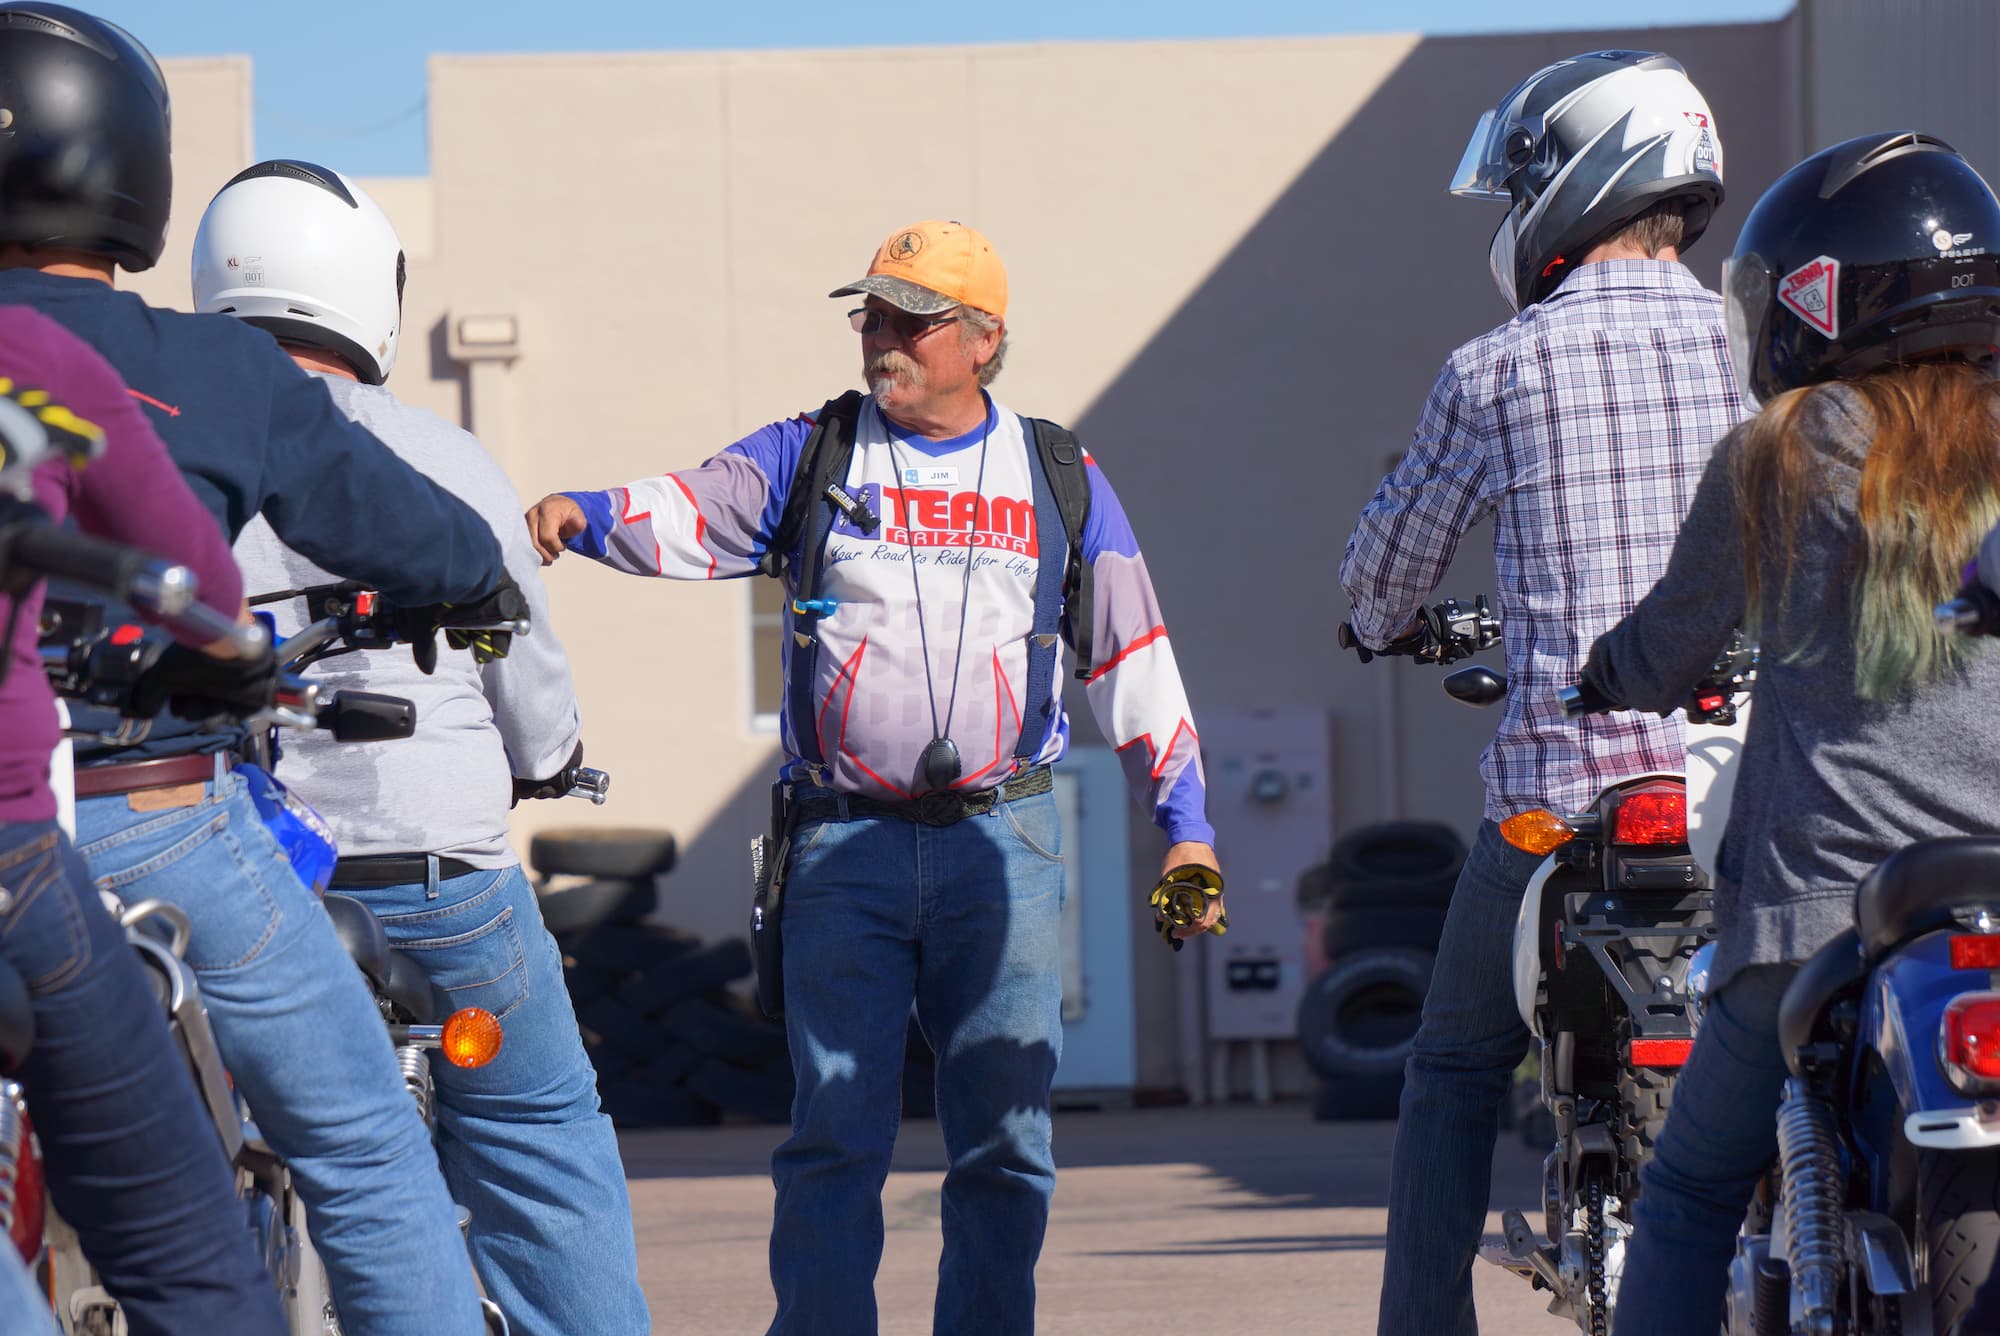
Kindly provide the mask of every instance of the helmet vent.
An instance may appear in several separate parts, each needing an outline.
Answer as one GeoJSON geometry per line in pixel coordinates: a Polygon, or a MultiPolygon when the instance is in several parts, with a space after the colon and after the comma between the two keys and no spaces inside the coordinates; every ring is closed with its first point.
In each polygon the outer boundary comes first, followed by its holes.
{"type": "Polygon", "coordinates": [[[297,307],[287,307],[287,314],[301,316],[310,319],[318,319],[317,313],[297,307]]]}
{"type": "Polygon", "coordinates": [[[319,165],[297,160],[274,159],[258,163],[238,173],[225,184],[223,190],[252,179],[275,177],[295,180],[324,190],[340,199],[351,208],[358,209],[359,204],[336,173],[319,165]]]}
{"type": "Polygon", "coordinates": [[[1836,146],[1835,153],[1829,160],[1828,172],[1818,192],[1821,199],[1829,199],[1866,171],[1894,159],[1916,153],[1941,153],[1953,156],[1959,156],[1952,146],[1938,137],[1920,132],[1905,132],[1881,136],[1879,141],[1844,159],[1837,150],[1848,146],[1836,146]]]}

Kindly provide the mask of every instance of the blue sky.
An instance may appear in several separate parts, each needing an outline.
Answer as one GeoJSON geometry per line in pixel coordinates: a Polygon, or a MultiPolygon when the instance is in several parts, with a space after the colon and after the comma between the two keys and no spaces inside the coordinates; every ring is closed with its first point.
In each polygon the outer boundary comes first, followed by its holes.
{"type": "Polygon", "coordinates": [[[748,3],[690,4],[680,0],[349,0],[323,5],[303,0],[69,0],[124,25],[159,56],[247,54],[253,58],[257,154],[326,160],[358,175],[420,175],[426,171],[425,62],[431,53],[823,47],[1154,38],[1256,37],[1417,30],[1433,33],[1767,20],[1790,10],[1793,0],[1638,0],[1615,9],[1599,0],[1425,0],[1401,4],[1347,0],[1003,0],[996,4],[901,4],[888,0],[754,0],[748,3]]]}

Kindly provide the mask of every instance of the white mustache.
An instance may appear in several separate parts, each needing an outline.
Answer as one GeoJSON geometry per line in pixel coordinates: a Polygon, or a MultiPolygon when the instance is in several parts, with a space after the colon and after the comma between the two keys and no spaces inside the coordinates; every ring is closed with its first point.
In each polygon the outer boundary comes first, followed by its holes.
{"type": "Polygon", "coordinates": [[[879,377],[898,376],[915,383],[921,383],[923,376],[921,367],[903,353],[893,350],[884,350],[870,358],[863,369],[865,377],[871,379],[879,377]]]}

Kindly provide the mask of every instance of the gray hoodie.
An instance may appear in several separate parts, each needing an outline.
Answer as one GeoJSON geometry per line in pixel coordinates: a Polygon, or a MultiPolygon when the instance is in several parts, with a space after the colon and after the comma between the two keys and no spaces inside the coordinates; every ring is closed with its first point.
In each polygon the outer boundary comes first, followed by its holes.
{"type": "MultiPolygon", "coordinates": [[[[459,858],[477,868],[509,867],[519,862],[506,840],[513,776],[542,779],[559,771],[578,742],[580,717],[567,662],[549,619],[548,599],[517,495],[505,474],[474,437],[423,410],[401,403],[386,389],[321,375],[339,410],[381,439],[395,454],[475,509],[499,537],[506,568],[527,596],[533,631],[514,640],[507,657],[481,667],[467,650],[452,650],[439,636],[437,673],[428,677],[418,670],[407,647],[332,657],[308,673],[326,691],[355,688],[409,698],[417,705],[417,730],[411,739],[341,744],[325,733],[285,733],[277,776],[327,818],[342,856],[429,852],[459,858]]],[[[260,517],[244,529],[234,548],[249,596],[332,582],[333,577],[281,543],[260,517]]],[[[305,623],[304,600],[273,605],[280,635],[292,634],[305,623]]],[[[384,513],[375,523],[393,527],[398,517],[384,513]]]]}
{"type": "MultiPolygon", "coordinates": [[[[1838,383],[1819,388],[1801,409],[1797,424],[1822,455],[1824,492],[1802,519],[1791,584],[1781,588],[1774,563],[1763,571],[1766,607],[1753,709],[1719,861],[1718,911],[1723,930],[1711,987],[1718,987],[1744,965],[1800,961],[1851,922],[1854,886],[1879,861],[1910,842],[1933,837],[2000,832],[2000,655],[1988,641],[1968,641],[1960,669],[1944,679],[1913,686],[1891,700],[1865,702],[1855,693],[1851,626],[1852,554],[1859,532],[1855,495],[1872,434],[1868,411],[1854,390],[1838,383]]],[[[1631,614],[1596,642],[1584,671],[1584,681],[1629,708],[1665,711],[1681,706],[1745,612],[1742,527],[1732,469],[1748,424],[1723,439],[1707,467],[1664,576],[1631,614]]]]}

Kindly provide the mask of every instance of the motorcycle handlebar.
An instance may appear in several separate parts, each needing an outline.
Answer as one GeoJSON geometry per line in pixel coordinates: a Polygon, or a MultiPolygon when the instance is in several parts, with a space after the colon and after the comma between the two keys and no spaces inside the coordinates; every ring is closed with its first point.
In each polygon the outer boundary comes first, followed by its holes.
{"type": "Polygon", "coordinates": [[[1616,706],[1586,683],[1580,682],[1575,685],[1559,688],[1557,693],[1565,719],[1576,719],[1594,714],[1611,712],[1616,706]]]}

